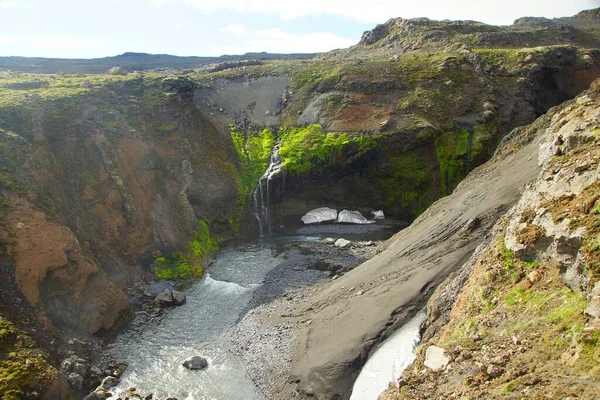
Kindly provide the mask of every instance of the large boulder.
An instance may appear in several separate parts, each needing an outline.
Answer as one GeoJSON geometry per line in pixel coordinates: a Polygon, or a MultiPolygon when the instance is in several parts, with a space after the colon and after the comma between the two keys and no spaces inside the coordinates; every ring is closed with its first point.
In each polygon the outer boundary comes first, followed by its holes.
{"type": "Polygon", "coordinates": [[[424,364],[425,366],[434,370],[438,370],[446,367],[451,360],[444,354],[444,349],[433,345],[427,348],[426,353],[424,364]]]}
{"type": "Polygon", "coordinates": [[[338,223],[361,224],[370,224],[375,223],[375,221],[369,220],[362,215],[359,211],[354,211],[344,210],[339,213],[337,220],[338,223]]]}
{"type": "Polygon", "coordinates": [[[174,290],[172,292],[173,303],[176,305],[183,305],[186,301],[186,296],[182,293],[178,291],[174,290]]]}
{"type": "Polygon", "coordinates": [[[310,211],[301,218],[304,224],[312,224],[326,222],[334,222],[338,218],[338,214],[337,210],[325,207],[321,207],[310,211]]]}
{"type": "Polygon", "coordinates": [[[188,369],[193,370],[197,370],[206,368],[208,365],[208,361],[203,357],[195,355],[187,359],[183,362],[183,366],[188,369]]]}
{"type": "Polygon", "coordinates": [[[156,305],[160,307],[162,306],[171,305],[174,301],[173,295],[172,291],[168,290],[158,294],[154,300],[156,305]]]}

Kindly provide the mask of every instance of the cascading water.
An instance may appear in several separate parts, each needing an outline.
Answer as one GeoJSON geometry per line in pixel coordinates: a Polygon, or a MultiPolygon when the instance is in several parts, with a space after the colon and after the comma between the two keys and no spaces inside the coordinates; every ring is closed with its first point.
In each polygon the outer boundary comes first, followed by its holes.
{"type": "Polygon", "coordinates": [[[268,166],[264,174],[259,179],[255,190],[253,194],[254,214],[258,224],[260,237],[261,236],[272,233],[269,210],[270,196],[270,184],[272,179],[283,172],[283,161],[279,153],[279,141],[278,139],[272,150],[268,166]]]}

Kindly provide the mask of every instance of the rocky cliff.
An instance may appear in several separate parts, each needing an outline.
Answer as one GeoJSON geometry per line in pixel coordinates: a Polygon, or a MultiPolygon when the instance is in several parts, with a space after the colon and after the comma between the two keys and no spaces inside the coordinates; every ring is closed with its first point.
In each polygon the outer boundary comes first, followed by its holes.
{"type": "Polygon", "coordinates": [[[496,224],[468,261],[437,288],[427,306],[429,318],[416,362],[404,373],[399,386],[383,395],[382,399],[417,398],[514,398],[575,397],[589,399],[600,397],[600,392],[595,382],[600,358],[598,340],[600,336],[598,267],[599,187],[600,81],[596,81],[589,90],[575,100],[555,109],[538,124],[541,143],[531,156],[541,167],[541,171],[520,196],[519,200],[496,224]],[[437,369],[427,368],[428,350],[432,345],[444,349],[446,360],[437,369]]]}

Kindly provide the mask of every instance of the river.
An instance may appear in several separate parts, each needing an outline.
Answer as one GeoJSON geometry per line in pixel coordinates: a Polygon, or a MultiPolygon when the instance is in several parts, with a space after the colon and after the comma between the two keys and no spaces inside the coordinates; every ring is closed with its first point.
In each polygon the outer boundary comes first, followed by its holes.
{"type": "MultiPolygon", "coordinates": [[[[161,399],[172,395],[180,400],[254,400],[263,399],[262,395],[247,375],[243,364],[230,350],[227,333],[243,313],[253,306],[257,299],[267,301],[270,296],[280,293],[282,285],[295,286],[302,284],[311,284],[326,278],[327,274],[319,270],[294,268],[295,277],[290,278],[290,260],[284,252],[291,244],[321,241],[326,233],[317,230],[313,235],[273,236],[250,241],[241,241],[229,244],[220,252],[204,278],[186,290],[187,304],[167,311],[163,316],[152,322],[142,330],[127,330],[118,336],[108,354],[115,360],[129,365],[117,388],[111,390],[115,395],[112,400],[127,392],[129,387],[136,387],[145,394],[152,393],[161,399]],[[183,360],[192,355],[201,355],[208,359],[209,367],[200,371],[189,371],[182,366],[183,360]]],[[[375,232],[372,230],[353,235],[355,240],[360,237],[381,239],[390,236],[392,231],[387,230],[375,232]]]]}

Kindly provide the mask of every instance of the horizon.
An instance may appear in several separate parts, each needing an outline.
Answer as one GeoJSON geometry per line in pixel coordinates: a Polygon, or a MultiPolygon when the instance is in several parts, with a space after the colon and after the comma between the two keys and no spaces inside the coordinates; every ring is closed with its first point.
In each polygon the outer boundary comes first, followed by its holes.
{"type": "Polygon", "coordinates": [[[392,18],[414,18],[423,17],[435,20],[473,20],[492,25],[510,25],[517,18],[530,16],[552,18],[572,16],[581,11],[599,7],[598,0],[575,0],[568,4],[555,0],[549,0],[540,5],[516,0],[507,0],[501,9],[497,9],[497,2],[488,0],[472,5],[468,0],[460,0],[449,6],[442,0],[425,0],[415,4],[402,5],[393,0],[373,0],[367,5],[359,1],[330,0],[325,2],[317,0],[306,0],[301,4],[288,4],[272,0],[228,0],[215,4],[200,0],[110,0],[103,2],[94,1],[83,5],[74,0],[58,0],[50,4],[37,0],[0,0],[0,57],[18,57],[84,59],[115,57],[128,53],[190,57],[215,57],[252,53],[301,54],[320,53],[349,47],[358,43],[363,33],[392,18]]]}

